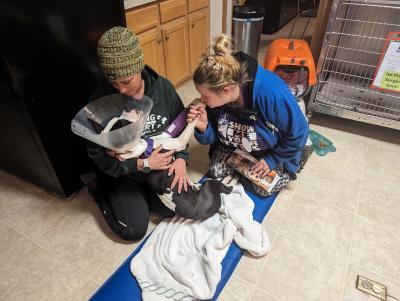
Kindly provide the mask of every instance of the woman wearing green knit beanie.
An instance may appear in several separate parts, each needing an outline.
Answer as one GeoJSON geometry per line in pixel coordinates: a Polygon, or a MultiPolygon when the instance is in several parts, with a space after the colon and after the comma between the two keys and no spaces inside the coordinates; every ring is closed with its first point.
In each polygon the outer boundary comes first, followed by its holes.
{"type": "MultiPolygon", "coordinates": [[[[187,174],[186,163],[188,156],[187,150],[173,154],[173,152],[161,152],[158,148],[146,159],[131,159],[123,160],[116,154],[96,144],[88,142],[88,154],[99,170],[97,182],[89,188],[91,194],[94,198],[111,229],[124,240],[136,240],[141,238],[145,235],[149,221],[150,209],[164,217],[171,217],[174,213],[164,206],[156,194],[148,189],[141,179],[145,162],[147,170],[169,170],[169,174],[174,174],[173,186],[178,185],[178,190],[187,189],[189,179],[187,174]]],[[[93,98],[98,98],[109,94],[120,93],[130,96],[139,101],[145,95],[153,99],[153,106],[141,137],[145,138],[162,133],[175,118],[184,108],[183,103],[172,84],[144,63],[143,53],[137,36],[127,28],[121,27],[115,27],[105,31],[98,42],[97,52],[100,66],[107,80],[100,84],[93,98]]]]}

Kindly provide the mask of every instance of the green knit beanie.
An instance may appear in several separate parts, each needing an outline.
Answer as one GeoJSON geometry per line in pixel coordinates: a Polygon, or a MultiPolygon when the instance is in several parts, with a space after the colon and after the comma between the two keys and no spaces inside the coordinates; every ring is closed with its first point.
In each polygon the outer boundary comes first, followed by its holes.
{"type": "Polygon", "coordinates": [[[143,54],[139,44],[139,41],[134,33],[123,27],[115,27],[106,31],[101,37],[98,43],[97,52],[99,60],[99,64],[106,77],[110,80],[115,80],[121,78],[128,77],[143,70],[144,68],[144,63],[143,54]]]}

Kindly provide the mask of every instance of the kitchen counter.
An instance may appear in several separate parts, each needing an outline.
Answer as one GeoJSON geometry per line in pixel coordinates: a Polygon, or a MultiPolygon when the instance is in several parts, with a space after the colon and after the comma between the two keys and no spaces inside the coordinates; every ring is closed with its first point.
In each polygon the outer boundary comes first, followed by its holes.
{"type": "Polygon", "coordinates": [[[157,2],[154,0],[124,0],[125,11],[126,10],[135,7],[145,4],[147,4],[153,2],[157,2]]]}

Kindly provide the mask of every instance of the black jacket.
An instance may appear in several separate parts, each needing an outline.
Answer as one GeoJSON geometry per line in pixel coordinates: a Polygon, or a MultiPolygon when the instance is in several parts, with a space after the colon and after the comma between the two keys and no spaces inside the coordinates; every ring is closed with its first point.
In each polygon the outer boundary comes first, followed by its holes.
{"type": "MultiPolygon", "coordinates": [[[[173,85],[166,79],[156,73],[156,72],[146,65],[142,73],[142,77],[145,83],[145,89],[144,94],[153,100],[153,106],[143,132],[142,135],[143,138],[160,134],[164,131],[167,127],[184,108],[183,104],[173,85]]],[[[122,175],[128,175],[134,178],[140,178],[137,169],[137,159],[129,159],[124,161],[120,161],[115,158],[108,155],[105,148],[89,141],[87,148],[89,157],[93,160],[97,167],[104,173],[113,177],[118,177],[122,175]]],[[[108,81],[104,81],[95,92],[91,99],[96,99],[100,97],[118,92],[108,81]]],[[[188,156],[187,147],[185,150],[175,154],[175,158],[182,158],[187,162],[188,156]]]]}

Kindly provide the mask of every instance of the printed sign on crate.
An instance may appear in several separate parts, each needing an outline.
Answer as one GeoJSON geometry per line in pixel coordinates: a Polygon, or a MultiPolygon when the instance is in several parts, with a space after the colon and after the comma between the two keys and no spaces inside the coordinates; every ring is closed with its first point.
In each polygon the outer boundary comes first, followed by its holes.
{"type": "Polygon", "coordinates": [[[371,88],[376,88],[376,89],[400,92],[400,32],[390,32],[387,37],[380,59],[379,63],[376,70],[371,88]]]}

